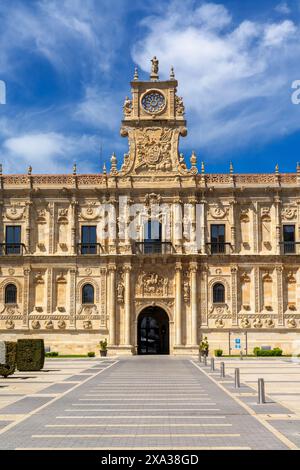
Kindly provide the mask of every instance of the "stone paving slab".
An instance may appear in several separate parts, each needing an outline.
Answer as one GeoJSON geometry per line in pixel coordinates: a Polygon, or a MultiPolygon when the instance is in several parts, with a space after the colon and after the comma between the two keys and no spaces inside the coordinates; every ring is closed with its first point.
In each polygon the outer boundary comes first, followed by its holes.
{"type": "Polygon", "coordinates": [[[286,442],[272,432],[252,415],[231,396],[223,390],[200,370],[187,358],[160,357],[156,356],[144,357],[121,358],[114,366],[112,360],[104,362],[108,369],[103,370],[98,366],[92,367],[94,374],[72,388],[28,418],[18,423],[6,432],[0,431],[0,449],[29,448],[73,449],[99,448],[110,449],[121,448],[125,449],[144,448],[188,449],[216,448],[289,449],[286,442]]]}

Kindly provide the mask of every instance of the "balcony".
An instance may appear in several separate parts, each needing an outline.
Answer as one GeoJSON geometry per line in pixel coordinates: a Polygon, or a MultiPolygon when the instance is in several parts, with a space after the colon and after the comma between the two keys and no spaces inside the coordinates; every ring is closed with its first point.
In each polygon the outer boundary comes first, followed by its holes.
{"type": "Polygon", "coordinates": [[[281,254],[293,255],[294,254],[300,254],[300,242],[281,242],[280,244],[281,250],[281,254]]]}
{"type": "Polygon", "coordinates": [[[174,253],[174,248],[171,242],[161,242],[157,241],[159,242],[136,242],[135,245],[135,254],[140,255],[159,255],[157,254],[163,255],[170,254],[174,253]]]}
{"type": "Polygon", "coordinates": [[[227,255],[232,253],[233,249],[231,243],[218,243],[214,242],[212,243],[206,243],[207,250],[207,254],[211,255],[218,254],[216,255],[223,254],[221,255],[225,254],[227,255]]]}
{"type": "Polygon", "coordinates": [[[81,255],[100,255],[103,251],[102,247],[100,243],[78,243],[77,246],[77,253],[81,255]]]}
{"type": "Polygon", "coordinates": [[[24,244],[22,243],[1,243],[0,246],[0,255],[22,255],[26,252],[26,248],[24,244]]]}

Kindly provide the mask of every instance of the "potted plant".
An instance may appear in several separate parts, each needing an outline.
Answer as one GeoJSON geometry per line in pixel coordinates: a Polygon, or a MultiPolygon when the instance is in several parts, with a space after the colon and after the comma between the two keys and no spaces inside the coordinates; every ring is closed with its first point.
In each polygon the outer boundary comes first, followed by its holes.
{"type": "Polygon", "coordinates": [[[104,341],[100,341],[100,356],[102,357],[106,357],[107,355],[107,340],[105,339],[104,341]]]}

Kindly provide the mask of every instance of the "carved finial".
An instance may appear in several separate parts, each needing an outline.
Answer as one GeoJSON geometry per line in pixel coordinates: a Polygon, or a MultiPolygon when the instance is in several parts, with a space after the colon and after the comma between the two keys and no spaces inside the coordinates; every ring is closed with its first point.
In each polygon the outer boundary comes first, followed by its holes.
{"type": "Polygon", "coordinates": [[[151,70],[151,74],[150,76],[151,80],[158,80],[159,78],[158,71],[159,73],[159,62],[155,55],[151,61],[152,65],[151,70]]]}
{"type": "Polygon", "coordinates": [[[300,164],[298,161],[297,164],[297,173],[300,173],[300,164]]]}
{"type": "Polygon", "coordinates": [[[32,166],[30,165],[28,166],[28,170],[27,174],[30,175],[32,174],[32,166]]]}
{"type": "Polygon", "coordinates": [[[103,175],[106,175],[107,174],[106,165],[104,162],[103,169],[103,175]]]}
{"type": "Polygon", "coordinates": [[[76,175],[77,171],[77,166],[75,162],[73,165],[73,175],[76,175]]]}
{"type": "Polygon", "coordinates": [[[201,163],[201,173],[204,174],[205,174],[205,165],[203,161],[201,163]]]}
{"type": "Polygon", "coordinates": [[[197,157],[195,151],[192,151],[192,156],[191,154],[190,161],[192,166],[195,167],[197,163],[197,157]]]}
{"type": "Polygon", "coordinates": [[[134,81],[138,81],[139,79],[138,70],[137,66],[135,66],[134,75],[134,81]]]}
{"type": "Polygon", "coordinates": [[[111,158],[111,174],[115,174],[117,171],[117,158],[114,151],[111,158]]]}
{"type": "Polygon", "coordinates": [[[275,167],[275,174],[278,175],[279,173],[279,167],[278,162],[275,167]]]}
{"type": "Polygon", "coordinates": [[[230,162],[230,169],[229,167],[230,174],[233,174],[234,172],[234,168],[232,162],[230,162]]]}
{"type": "Polygon", "coordinates": [[[3,171],[2,164],[0,164],[0,165],[0,174],[1,176],[3,171]]]}
{"type": "Polygon", "coordinates": [[[175,80],[175,75],[174,68],[172,65],[170,72],[170,80],[175,80]]]}

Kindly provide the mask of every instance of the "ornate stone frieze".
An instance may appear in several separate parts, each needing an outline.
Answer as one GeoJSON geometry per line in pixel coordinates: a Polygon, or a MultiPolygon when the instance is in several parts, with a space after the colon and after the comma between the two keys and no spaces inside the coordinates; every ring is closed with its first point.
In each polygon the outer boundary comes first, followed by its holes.
{"type": "Polygon", "coordinates": [[[164,277],[155,272],[144,272],[139,275],[138,280],[136,291],[137,296],[147,297],[168,296],[169,294],[169,281],[167,277],[164,277]]]}
{"type": "Polygon", "coordinates": [[[281,214],[283,220],[292,220],[296,218],[297,216],[297,207],[288,206],[283,208],[281,214]]]}
{"type": "Polygon", "coordinates": [[[215,219],[222,219],[226,217],[228,215],[229,209],[228,207],[224,207],[220,205],[213,205],[215,206],[211,206],[209,210],[211,216],[215,219]]]}

